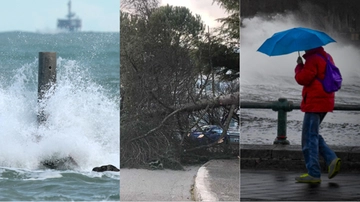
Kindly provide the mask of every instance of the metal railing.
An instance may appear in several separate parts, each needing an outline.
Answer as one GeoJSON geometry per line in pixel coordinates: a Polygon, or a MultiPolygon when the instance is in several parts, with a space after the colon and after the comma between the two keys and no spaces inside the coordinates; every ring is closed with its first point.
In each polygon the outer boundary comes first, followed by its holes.
{"type": "MultiPolygon", "coordinates": [[[[278,101],[270,102],[257,103],[253,102],[240,102],[240,108],[257,109],[271,109],[278,112],[277,129],[277,136],[275,140],[274,139],[274,144],[280,144],[289,145],[290,143],[287,139],[287,112],[289,112],[293,110],[294,109],[300,109],[300,104],[295,104],[291,101],[289,101],[285,98],[279,98],[278,101]]],[[[351,111],[360,111],[360,105],[353,105],[335,104],[334,109],[334,110],[351,111]]]]}

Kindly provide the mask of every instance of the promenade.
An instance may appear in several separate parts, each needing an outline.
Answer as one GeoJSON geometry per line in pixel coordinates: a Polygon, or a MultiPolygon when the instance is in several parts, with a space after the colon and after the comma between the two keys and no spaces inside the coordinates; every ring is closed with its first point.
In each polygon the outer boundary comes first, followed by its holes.
{"type": "Polygon", "coordinates": [[[198,171],[197,175],[195,179],[194,194],[194,199],[197,201],[240,201],[240,163],[239,159],[220,159],[218,160],[212,160],[204,164],[198,171]]]}
{"type": "Polygon", "coordinates": [[[297,183],[294,179],[302,173],[294,171],[259,170],[258,170],[243,169],[245,170],[241,170],[240,193],[241,201],[360,201],[360,174],[346,173],[341,172],[335,177],[331,179],[327,179],[327,173],[323,173],[322,178],[322,182],[318,184],[297,183]]]}
{"type": "Polygon", "coordinates": [[[296,183],[295,177],[307,172],[305,166],[300,146],[298,145],[240,145],[241,156],[240,201],[360,201],[360,151],[359,147],[330,146],[342,160],[342,166],[339,174],[332,179],[328,179],[327,174],[327,167],[322,159],[320,160],[322,168],[321,184],[296,183]]]}
{"type": "Polygon", "coordinates": [[[123,201],[240,201],[240,170],[239,159],[222,159],[220,160],[211,160],[203,165],[195,166],[187,166],[184,171],[170,170],[167,169],[163,170],[129,169],[121,169],[120,178],[120,200],[123,201]]]}
{"type": "Polygon", "coordinates": [[[351,147],[331,146],[337,154],[342,160],[342,165],[340,173],[332,179],[328,179],[326,167],[321,159],[322,173],[322,182],[318,184],[297,183],[295,180],[296,177],[306,172],[301,150],[300,145],[240,145],[240,153],[241,159],[225,159],[211,160],[203,165],[186,167],[185,171],[163,170],[125,169],[121,170],[120,184],[121,188],[120,197],[121,201],[138,201],[142,200],[151,201],[252,201],[360,201],[360,147],[351,147]]]}
{"type": "Polygon", "coordinates": [[[179,170],[167,170],[169,169],[161,170],[133,169],[121,169],[120,174],[120,201],[194,201],[192,193],[195,177],[201,165],[198,166],[191,166],[185,167],[185,171],[179,170]]]}

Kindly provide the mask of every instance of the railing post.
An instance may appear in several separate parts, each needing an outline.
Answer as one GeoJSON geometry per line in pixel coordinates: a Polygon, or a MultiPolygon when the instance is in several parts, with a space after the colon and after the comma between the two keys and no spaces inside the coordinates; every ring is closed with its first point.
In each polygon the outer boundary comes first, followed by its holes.
{"type": "MultiPolygon", "coordinates": [[[[289,145],[290,143],[287,139],[287,112],[289,112],[293,110],[294,109],[301,109],[301,106],[299,102],[295,104],[291,101],[287,101],[287,99],[285,98],[279,98],[278,101],[274,102],[265,102],[261,103],[249,102],[241,102],[240,104],[240,108],[255,109],[271,109],[274,111],[278,111],[277,132],[277,136],[275,140],[274,139],[274,144],[280,144],[289,145]]],[[[334,109],[334,110],[351,111],[360,111],[360,105],[335,104],[334,109]]]]}
{"type": "Polygon", "coordinates": [[[277,136],[275,140],[274,139],[274,144],[278,144],[289,145],[290,143],[287,139],[287,131],[286,133],[287,127],[287,112],[292,111],[292,107],[293,103],[285,98],[280,98],[279,97],[278,102],[274,102],[273,105],[272,109],[275,111],[278,111],[278,117],[277,132],[277,136]]]}
{"type": "MultiPolygon", "coordinates": [[[[38,81],[38,102],[39,102],[43,99],[46,92],[50,89],[52,85],[56,83],[56,52],[39,52],[39,60],[38,81]]],[[[45,115],[42,107],[39,108],[38,117],[37,116],[39,124],[45,121],[46,121],[46,115],[45,115]]]]}

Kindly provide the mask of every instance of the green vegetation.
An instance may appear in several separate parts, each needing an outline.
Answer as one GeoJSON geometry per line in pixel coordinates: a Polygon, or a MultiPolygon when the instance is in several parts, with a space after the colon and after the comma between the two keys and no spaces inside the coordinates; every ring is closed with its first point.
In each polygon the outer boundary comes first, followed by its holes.
{"type": "MultiPolygon", "coordinates": [[[[181,168],[181,158],[186,148],[194,148],[183,138],[189,133],[191,128],[203,123],[221,125],[227,117],[222,115],[230,113],[230,117],[238,118],[236,111],[239,107],[238,98],[223,107],[214,103],[215,97],[225,94],[239,93],[239,64],[238,41],[235,37],[236,26],[222,18],[224,25],[221,30],[210,33],[206,29],[199,15],[192,14],[188,8],[167,5],[159,7],[157,0],[124,0],[122,4],[122,9],[120,13],[120,56],[121,66],[120,71],[121,79],[121,167],[144,167],[151,159],[161,159],[165,167],[176,169],[181,168]],[[200,102],[205,103],[204,107],[196,107],[200,102]],[[220,82],[227,86],[220,88],[220,82]],[[229,107],[236,104],[234,108],[229,107]]],[[[232,12],[229,17],[235,17],[232,12]]]]}

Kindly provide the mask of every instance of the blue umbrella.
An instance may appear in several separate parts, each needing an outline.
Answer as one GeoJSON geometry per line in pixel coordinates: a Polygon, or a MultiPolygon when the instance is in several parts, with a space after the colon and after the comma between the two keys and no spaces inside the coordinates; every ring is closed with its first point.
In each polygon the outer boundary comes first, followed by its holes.
{"type": "Polygon", "coordinates": [[[327,44],[333,42],[337,42],[326,34],[326,33],[308,28],[298,27],[299,28],[294,28],[280,32],[276,33],[271,37],[266,40],[260,47],[257,51],[261,52],[270,56],[284,55],[287,54],[298,51],[303,51],[323,46],[327,44]]]}

